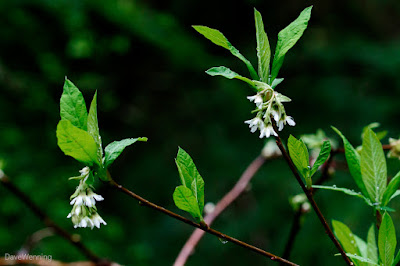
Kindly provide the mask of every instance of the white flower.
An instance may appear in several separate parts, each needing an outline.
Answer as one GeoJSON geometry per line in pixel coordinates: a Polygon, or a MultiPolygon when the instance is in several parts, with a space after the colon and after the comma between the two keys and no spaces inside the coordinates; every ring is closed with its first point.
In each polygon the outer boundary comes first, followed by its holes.
{"type": "Polygon", "coordinates": [[[263,138],[265,136],[267,138],[269,138],[271,135],[278,136],[276,132],[274,130],[271,124],[267,125],[269,126],[264,127],[261,129],[260,130],[260,134],[259,138],[263,138]]]}
{"type": "Polygon", "coordinates": [[[278,122],[280,118],[281,114],[277,111],[276,110],[272,110],[272,115],[275,121],[278,122]]]}
{"type": "Polygon", "coordinates": [[[90,171],[90,167],[86,167],[80,170],[81,176],[74,179],[80,179],[80,182],[74,193],[71,197],[72,199],[69,204],[73,205],[71,212],[68,214],[67,218],[71,218],[72,223],[74,224],[74,228],[81,227],[91,227],[93,230],[94,226],[100,228],[100,223],[106,224],[104,220],[100,216],[97,212],[96,206],[96,201],[101,201],[105,199],[102,196],[95,193],[92,189],[86,182],[87,178],[89,177],[90,171]]]}
{"type": "Polygon", "coordinates": [[[295,126],[296,124],[292,117],[290,116],[286,116],[285,122],[286,122],[291,126],[295,126]]]}
{"type": "Polygon", "coordinates": [[[78,172],[80,172],[82,177],[85,176],[89,175],[90,169],[87,165],[86,167],[85,167],[78,172]]]}
{"type": "MultiPolygon", "coordinates": [[[[91,221],[95,227],[100,228],[101,223],[102,224],[107,225],[107,224],[97,212],[91,217],[91,221]]],[[[92,228],[93,230],[93,227],[92,228]]]]}
{"type": "Polygon", "coordinates": [[[263,120],[258,117],[256,117],[250,120],[245,121],[245,123],[249,124],[249,128],[251,128],[250,132],[251,131],[253,133],[258,129],[256,128],[260,128],[261,131],[261,129],[264,125],[264,124],[263,120]]]}
{"type": "Polygon", "coordinates": [[[285,119],[282,119],[277,122],[278,130],[281,131],[283,129],[284,125],[288,124],[288,125],[292,126],[296,126],[294,125],[296,124],[291,116],[285,116],[285,119]]]}
{"type": "Polygon", "coordinates": [[[261,107],[263,103],[263,99],[261,95],[259,94],[257,94],[253,96],[248,96],[247,98],[250,102],[254,102],[258,108],[262,108],[261,107]]]}

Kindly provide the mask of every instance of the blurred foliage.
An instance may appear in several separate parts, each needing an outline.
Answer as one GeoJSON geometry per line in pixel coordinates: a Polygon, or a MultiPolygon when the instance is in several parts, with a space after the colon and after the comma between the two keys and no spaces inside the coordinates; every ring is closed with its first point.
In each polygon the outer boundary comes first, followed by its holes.
{"type": "MultiPolygon", "coordinates": [[[[206,202],[216,202],[230,189],[249,163],[259,154],[264,142],[251,133],[243,122],[251,117],[252,105],[245,97],[252,92],[240,82],[208,77],[203,71],[213,66],[227,65],[239,73],[246,73],[245,67],[223,49],[214,45],[195,32],[190,25],[206,25],[221,30],[246,57],[256,63],[253,7],[257,8],[263,15],[271,46],[275,46],[277,33],[295,18],[307,6],[314,4],[311,21],[303,37],[287,56],[280,75],[286,79],[279,88],[294,101],[287,105],[287,111],[298,123],[290,132],[295,135],[313,133],[320,127],[331,137],[338,139],[328,126],[336,125],[356,147],[361,143],[360,132],[365,125],[377,121],[390,137],[399,137],[400,61],[400,2],[395,0],[307,1],[282,0],[273,2],[256,0],[228,1],[82,0],[1,0],[0,8],[0,157],[6,164],[4,170],[21,189],[26,192],[58,223],[72,232],[81,234],[85,243],[96,253],[126,265],[171,265],[193,228],[141,206],[125,195],[120,194],[100,183],[96,184],[97,190],[106,200],[98,205],[99,211],[108,224],[99,230],[73,229],[72,224],[66,217],[70,210],[69,197],[77,184],[67,178],[76,175],[82,166],[63,155],[56,145],[55,130],[59,118],[58,107],[65,75],[71,79],[89,98],[98,89],[99,123],[104,142],[134,136],[148,136],[149,142],[136,144],[127,150],[111,170],[116,180],[141,195],[172,210],[183,213],[173,206],[172,193],[180,180],[173,161],[178,145],[190,153],[206,183],[205,192],[206,202]]],[[[226,210],[214,224],[216,229],[274,253],[281,254],[290,229],[293,212],[287,199],[300,192],[300,188],[281,159],[266,164],[252,181],[252,189],[226,210]]],[[[16,252],[28,236],[43,228],[43,224],[17,199],[0,186],[0,254],[16,252]]],[[[315,215],[310,212],[294,246],[292,261],[304,265],[339,265],[342,258],[333,256],[337,251],[324,232],[315,215]]],[[[355,234],[365,237],[374,216],[362,202],[333,192],[322,191],[315,197],[328,220],[336,219],[348,225],[355,234]]],[[[265,259],[231,244],[224,245],[213,236],[205,236],[187,265],[221,264],[242,265],[251,261],[252,265],[265,265],[265,259]]],[[[36,254],[51,254],[54,259],[69,261],[84,259],[76,249],[59,237],[53,236],[43,240],[32,252],[36,254]]],[[[339,168],[330,184],[356,188],[347,170],[339,168]]],[[[394,174],[400,167],[398,160],[390,159],[389,173],[394,174]]],[[[396,211],[391,218],[399,225],[400,215],[396,211]]],[[[400,203],[397,199],[391,206],[400,210],[400,203]]],[[[289,128],[282,135],[287,140],[289,128]]]]}

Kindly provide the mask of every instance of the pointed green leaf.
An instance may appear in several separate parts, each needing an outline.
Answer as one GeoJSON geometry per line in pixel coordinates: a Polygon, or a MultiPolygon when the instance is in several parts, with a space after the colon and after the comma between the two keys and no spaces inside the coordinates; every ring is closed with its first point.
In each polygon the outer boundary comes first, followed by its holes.
{"type": "Polygon", "coordinates": [[[87,128],[87,118],[88,116],[85,102],[82,94],[79,90],[71,81],[66,78],[64,84],[63,88],[63,92],[60,101],[60,112],[61,120],[66,120],[70,121],[72,125],[84,130],[88,129],[87,128]]]}
{"type": "MultiPolygon", "coordinates": [[[[372,260],[368,258],[356,255],[350,253],[346,253],[347,256],[352,259],[352,260],[355,264],[355,265],[359,266],[364,265],[373,265],[380,266],[372,260]],[[368,264],[365,264],[366,263],[368,264]]],[[[339,255],[341,255],[340,253],[339,255]]]]}
{"type": "Polygon", "coordinates": [[[349,169],[351,175],[355,181],[360,190],[363,194],[365,196],[369,196],[362,178],[360,164],[360,156],[344,135],[336,128],[332,126],[331,126],[334,131],[342,138],[344,145],[345,151],[345,155],[346,159],[349,169]]]}
{"type": "Polygon", "coordinates": [[[399,250],[393,262],[392,266],[397,266],[400,261],[400,250],[399,250]]]}
{"type": "Polygon", "coordinates": [[[312,187],[317,189],[321,189],[337,191],[342,192],[348,195],[357,197],[364,200],[369,206],[373,206],[370,200],[361,194],[361,192],[356,192],[353,190],[352,190],[345,188],[339,188],[335,186],[327,186],[317,185],[313,185],[312,187]]]}
{"type": "Polygon", "coordinates": [[[97,91],[96,91],[90,106],[87,121],[87,132],[92,136],[95,141],[97,145],[98,150],[97,152],[99,160],[100,161],[102,160],[103,154],[101,138],[99,131],[98,121],[97,114],[97,91]]]}
{"type": "Polygon", "coordinates": [[[218,67],[215,67],[211,68],[206,71],[207,74],[213,76],[222,76],[229,79],[238,79],[243,81],[249,84],[250,86],[255,87],[255,85],[253,81],[247,78],[240,75],[226,67],[222,66],[218,67]]]}
{"type": "Polygon", "coordinates": [[[268,83],[269,79],[269,70],[270,60],[271,54],[270,47],[267,35],[264,29],[264,26],[261,14],[255,8],[254,11],[255,20],[256,34],[257,46],[258,68],[258,73],[260,78],[262,82],[268,83]]]}
{"type": "Polygon", "coordinates": [[[362,257],[367,258],[368,252],[368,248],[366,242],[362,239],[356,235],[354,235],[354,239],[356,240],[356,244],[360,252],[361,256],[362,257]]]}
{"type": "Polygon", "coordinates": [[[312,177],[317,170],[318,170],[319,166],[320,166],[325,163],[329,156],[331,151],[331,146],[329,141],[324,141],[321,148],[320,152],[311,170],[311,175],[312,177]]]}
{"type": "Polygon", "coordinates": [[[385,212],[383,216],[378,236],[378,245],[380,257],[383,266],[392,266],[393,260],[394,262],[394,257],[396,245],[397,244],[394,225],[392,220],[388,213],[385,212]]]}
{"type": "MultiPolygon", "coordinates": [[[[349,228],[344,224],[338,221],[334,220],[332,222],[333,230],[336,236],[337,237],[346,253],[349,253],[355,255],[360,256],[360,253],[358,248],[356,244],[356,241],[353,234],[349,228]]],[[[354,259],[352,257],[352,261],[358,266],[358,262],[354,259]]]]}
{"type": "Polygon", "coordinates": [[[81,162],[87,165],[99,164],[97,153],[97,146],[93,138],[85,131],[76,127],[68,120],[62,120],[58,122],[56,135],[58,140],[58,145],[63,152],[67,155],[72,157],[81,162]]]}
{"type": "Polygon", "coordinates": [[[289,49],[293,47],[300,38],[307,27],[309,19],[310,19],[312,6],[310,6],[302,11],[298,18],[286,27],[286,28],[279,32],[278,36],[278,40],[276,48],[272,67],[271,76],[272,82],[276,78],[284,60],[284,58],[289,49]]]}
{"type": "Polygon", "coordinates": [[[374,202],[380,203],[383,195],[386,189],[387,175],[386,162],[381,143],[380,142],[376,135],[371,129],[367,129],[364,135],[363,141],[360,161],[362,177],[364,183],[370,199],[374,202]]]}
{"type": "Polygon", "coordinates": [[[284,79],[285,78],[275,78],[272,83],[271,85],[271,89],[272,87],[273,89],[281,83],[284,79]]]}
{"type": "Polygon", "coordinates": [[[204,26],[194,25],[196,26],[191,26],[206,38],[213,42],[215,44],[227,49],[235,56],[245,63],[250,73],[251,77],[255,80],[259,80],[257,73],[251,63],[236,49],[220,31],[204,26]]]}
{"type": "Polygon", "coordinates": [[[389,202],[396,197],[400,195],[400,190],[398,190],[390,197],[389,202]]]}
{"type": "Polygon", "coordinates": [[[367,257],[373,261],[374,263],[378,263],[378,252],[376,244],[375,232],[374,228],[375,226],[376,225],[372,224],[368,232],[367,241],[367,257]]]}
{"type": "Polygon", "coordinates": [[[177,187],[176,188],[173,194],[173,199],[175,203],[175,205],[180,209],[189,212],[198,222],[202,221],[202,216],[195,196],[193,195],[192,190],[182,185],[177,187]]]}
{"type": "Polygon", "coordinates": [[[229,50],[231,45],[227,38],[219,31],[215,29],[207,27],[207,26],[194,25],[193,28],[198,32],[215,44],[229,50]]]}
{"type": "Polygon", "coordinates": [[[290,156],[295,166],[306,180],[309,176],[309,156],[308,151],[305,144],[304,144],[302,140],[298,140],[290,134],[288,141],[288,147],[290,156]]]}
{"type": "Polygon", "coordinates": [[[175,160],[178,170],[182,185],[190,189],[197,200],[200,211],[202,213],[204,206],[204,182],[195,165],[192,159],[189,154],[179,147],[177,156],[175,160]]]}
{"type": "Polygon", "coordinates": [[[120,141],[115,141],[106,146],[105,150],[104,167],[107,168],[112,164],[115,160],[123,151],[126,147],[138,141],[142,141],[146,142],[148,139],[145,137],[141,137],[137,138],[132,138],[124,139],[120,141]]]}
{"type": "Polygon", "coordinates": [[[382,206],[386,206],[391,198],[398,189],[400,186],[400,171],[395,175],[396,176],[392,178],[385,191],[382,198],[382,206]]]}

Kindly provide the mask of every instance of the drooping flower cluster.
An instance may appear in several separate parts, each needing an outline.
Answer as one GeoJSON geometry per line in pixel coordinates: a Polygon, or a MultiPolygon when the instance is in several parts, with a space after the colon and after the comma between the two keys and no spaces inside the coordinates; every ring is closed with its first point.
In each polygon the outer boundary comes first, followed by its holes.
{"type": "Polygon", "coordinates": [[[250,101],[255,103],[256,108],[253,112],[257,113],[253,119],[244,122],[249,125],[250,130],[253,134],[258,128],[260,131],[260,138],[264,137],[268,138],[272,135],[277,136],[272,124],[273,120],[275,120],[276,126],[280,132],[286,124],[291,126],[295,126],[295,123],[292,117],[286,115],[285,109],[282,103],[291,101],[291,99],[273,90],[268,84],[261,82],[254,81],[258,89],[257,95],[247,97],[250,101]]]}
{"type": "Polygon", "coordinates": [[[71,197],[71,201],[70,203],[73,207],[67,218],[71,218],[74,228],[81,227],[91,227],[92,230],[95,226],[100,229],[100,224],[106,225],[106,223],[98,213],[97,214],[96,201],[101,201],[105,199],[102,196],[94,193],[92,187],[86,183],[90,175],[90,167],[85,167],[79,171],[81,175],[77,177],[73,177],[72,179],[80,179],[80,182],[75,192],[71,197]]]}

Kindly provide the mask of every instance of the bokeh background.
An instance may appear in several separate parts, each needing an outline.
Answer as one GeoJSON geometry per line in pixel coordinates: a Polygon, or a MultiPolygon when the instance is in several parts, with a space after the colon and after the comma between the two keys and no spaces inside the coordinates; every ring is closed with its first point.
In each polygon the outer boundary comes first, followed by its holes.
{"type": "MultiPolygon", "coordinates": [[[[57,147],[55,129],[59,119],[59,100],[65,75],[82,90],[88,104],[97,89],[100,129],[104,144],[128,137],[147,136],[149,142],[133,144],[114,164],[111,171],[116,180],[148,199],[184,215],[173,203],[172,193],[179,180],[174,160],[179,145],[190,153],[205,181],[206,202],[216,202],[231,188],[250,162],[259,154],[264,144],[256,134],[251,134],[243,121],[250,119],[253,105],[245,98],[253,92],[243,83],[205,75],[204,71],[210,67],[224,65],[246,76],[246,67],[228,52],[205,39],[191,28],[193,24],[209,26],[221,30],[236,47],[255,65],[256,60],[253,6],[262,13],[271,45],[275,47],[278,32],[296,18],[305,7],[313,4],[312,17],[304,36],[288,54],[279,75],[285,79],[278,89],[294,101],[285,105],[298,124],[293,128],[286,127],[282,136],[312,133],[321,127],[330,137],[337,138],[329,125],[336,125],[355,146],[361,143],[360,134],[364,125],[378,121],[391,137],[399,137],[400,61],[400,2],[396,0],[307,1],[291,0],[272,1],[250,0],[233,1],[131,0],[1,0],[0,5],[0,156],[4,163],[4,170],[16,185],[31,196],[54,220],[69,231],[80,234],[83,240],[95,253],[125,265],[171,265],[193,228],[139,205],[133,200],[100,183],[96,184],[97,192],[105,197],[105,201],[98,204],[99,212],[108,224],[99,230],[81,229],[75,230],[67,216],[70,210],[69,197],[74,191],[76,183],[67,179],[76,175],[83,166],[63,154],[57,147]]],[[[214,225],[216,229],[277,254],[282,254],[294,214],[287,198],[302,191],[282,159],[265,164],[253,179],[250,190],[221,215],[214,225]]],[[[0,185],[0,255],[16,252],[28,236],[43,228],[43,224],[11,193],[0,185]]],[[[306,216],[291,257],[293,261],[302,265],[342,265],[342,258],[333,255],[337,252],[313,212],[306,216]]],[[[364,238],[375,217],[363,202],[335,192],[324,191],[315,197],[328,220],[336,219],[346,223],[358,235],[364,238]]],[[[223,244],[212,236],[204,236],[187,265],[268,265],[274,263],[232,244],[223,244]]],[[[63,261],[76,261],[85,259],[76,249],[57,235],[43,240],[33,250],[32,254],[46,254],[63,261]]],[[[352,188],[356,187],[347,171],[342,168],[328,184],[352,188]]],[[[391,175],[400,169],[399,161],[391,158],[388,169],[391,175]]],[[[396,211],[392,216],[400,233],[400,215],[396,211]]],[[[398,199],[390,206],[399,209],[400,203],[398,199]]]]}

